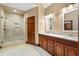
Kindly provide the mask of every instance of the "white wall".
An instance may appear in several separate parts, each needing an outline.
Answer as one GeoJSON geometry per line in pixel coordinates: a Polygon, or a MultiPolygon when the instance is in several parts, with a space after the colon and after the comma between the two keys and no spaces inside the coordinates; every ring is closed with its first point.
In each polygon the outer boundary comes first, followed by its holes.
{"type": "Polygon", "coordinates": [[[41,33],[45,33],[45,17],[44,19],[45,14],[45,10],[44,6],[40,4],[38,7],[38,32],[41,33]]]}
{"type": "MultiPolygon", "coordinates": [[[[39,44],[39,35],[37,34],[41,33],[44,33],[45,31],[45,26],[44,13],[45,9],[44,8],[40,3],[38,6],[38,7],[31,9],[27,11],[26,10],[25,17],[25,24],[27,24],[27,17],[34,16],[35,16],[35,43],[38,44],[39,44]]],[[[26,28],[26,36],[25,39],[27,43],[27,25],[25,26],[26,28]]]]}

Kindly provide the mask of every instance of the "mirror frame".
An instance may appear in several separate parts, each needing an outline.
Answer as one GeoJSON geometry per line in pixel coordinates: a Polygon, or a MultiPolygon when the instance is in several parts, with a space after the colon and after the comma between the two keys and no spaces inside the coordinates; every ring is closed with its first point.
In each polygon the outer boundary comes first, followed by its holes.
{"type": "Polygon", "coordinates": [[[77,8],[79,7],[75,7],[69,10],[67,10],[62,13],[63,15],[63,22],[62,26],[63,30],[62,28],[63,32],[78,32],[78,30],[64,30],[64,14],[69,13],[67,12],[71,12],[79,9],[77,8]]]}
{"type": "MultiPolygon", "coordinates": [[[[55,18],[53,14],[52,17],[48,17],[46,15],[45,19],[45,32],[53,32],[54,30],[54,22],[55,18]],[[52,25],[53,25],[51,30],[49,27],[49,30],[47,30],[47,21],[49,21],[50,18],[52,18],[52,25]],[[47,17],[47,19],[46,18],[47,17]]],[[[48,25],[50,26],[50,24],[48,25]]]]}

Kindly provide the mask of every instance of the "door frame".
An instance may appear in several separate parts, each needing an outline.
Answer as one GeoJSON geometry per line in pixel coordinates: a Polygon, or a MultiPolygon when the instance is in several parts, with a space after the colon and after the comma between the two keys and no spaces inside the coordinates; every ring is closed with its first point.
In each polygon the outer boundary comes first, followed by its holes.
{"type": "MultiPolygon", "coordinates": [[[[25,43],[30,43],[28,42],[28,19],[29,17],[35,17],[35,16],[30,16],[26,18],[27,19],[25,23],[25,43]],[[27,39],[27,40],[26,40],[27,39]]],[[[35,40],[34,40],[34,45],[35,45],[35,40]]],[[[34,20],[35,21],[35,19],[34,20]]],[[[35,25],[35,24],[34,24],[35,25]]],[[[35,38],[36,39],[36,38],[35,38]]]]}

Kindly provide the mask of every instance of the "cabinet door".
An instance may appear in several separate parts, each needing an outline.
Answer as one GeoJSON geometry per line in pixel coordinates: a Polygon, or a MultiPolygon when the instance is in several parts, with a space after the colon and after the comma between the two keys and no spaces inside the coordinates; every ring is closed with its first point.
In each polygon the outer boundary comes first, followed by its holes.
{"type": "Polygon", "coordinates": [[[68,56],[79,56],[79,52],[78,48],[75,48],[70,46],[66,46],[65,49],[65,55],[68,56]]]}
{"type": "Polygon", "coordinates": [[[40,40],[39,41],[40,45],[42,48],[47,49],[47,40],[46,36],[40,36],[40,40]]]}
{"type": "Polygon", "coordinates": [[[54,45],[54,54],[58,56],[64,56],[64,48],[65,50],[64,44],[57,42],[55,42],[54,45]]]}
{"type": "Polygon", "coordinates": [[[47,41],[46,36],[43,40],[43,48],[46,49],[47,49],[47,41]]]}
{"type": "Polygon", "coordinates": [[[41,36],[39,38],[39,43],[42,48],[43,45],[43,40],[41,36]]]}

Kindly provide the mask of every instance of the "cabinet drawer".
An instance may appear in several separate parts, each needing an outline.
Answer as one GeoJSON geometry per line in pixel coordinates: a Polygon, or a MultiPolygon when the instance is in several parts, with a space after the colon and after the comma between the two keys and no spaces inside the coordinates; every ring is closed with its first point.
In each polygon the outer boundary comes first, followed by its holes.
{"type": "Polygon", "coordinates": [[[52,47],[48,46],[48,51],[49,53],[54,54],[54,49],[52,47]]]}
{"type": "Polygon", "coordinates": [[[49,39],[48,38],[48,43],[53,44],[53,40],[49,39]]]}
{"type": "Polygon", "coordinates": [[[54,47],[54,45],[53,40],[50,40],[49,38],[48,42],[48,46],[53,47],[54,47]]]}
{"type": "Polygon", "coordinates": [[[53,44],[52,44],[48,42],[48,46],[53,48],[54,47],[53,44]]]}

